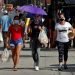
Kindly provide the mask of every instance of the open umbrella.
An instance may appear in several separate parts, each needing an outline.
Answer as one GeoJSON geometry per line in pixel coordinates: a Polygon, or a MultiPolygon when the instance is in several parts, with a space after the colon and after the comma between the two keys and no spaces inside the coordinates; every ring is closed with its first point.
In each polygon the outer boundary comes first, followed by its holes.
{"type": "Polygon", "coordinates": [[[22,11],[23,12],[28,12],[34,14],[43,15],[47,15],[47,13],[41,8],[37,8],[39,7],[28,5],[24,5],[26,6],[22,6],[17,9],[18,10],[22,11]]]}

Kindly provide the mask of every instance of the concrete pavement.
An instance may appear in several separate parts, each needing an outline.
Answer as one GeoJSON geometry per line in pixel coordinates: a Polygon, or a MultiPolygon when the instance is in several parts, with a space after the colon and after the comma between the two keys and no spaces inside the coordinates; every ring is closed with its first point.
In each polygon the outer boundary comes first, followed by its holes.
{"type": "MultiPolygon", "coordinates": [[[[58,71],[58,54],[57,50],[53,50],[55,49],[51,50],[43,49],[45,50],[41,50],[40,55],[41,56],[40,59],[40,70],[39,71],[35,71],[33,66],[33,62],[31,54],[32,54],[31,51],[32,50],[22,50],[21,53],[20,58],[20,62],[18,66],[18,71],[12,71],[12,61],[10,56],[10,60],[8,62],[4,63],[3,64],[0,60],[0,75],[75,75],[75,51],[73,50],[72,52],[70,49],[69,53],[68,64],[69,69],[61,71],[62,72],[58,71]]],[[[2,48],[0,48],[0,55],[2,52],[2,48]]],[[[10,54],[11,56],[11,52],[10,50],[10,54]]],[[[1,47],[2,45],[3,44],[0,45],[1,47]]]]}
{"type": "MultiPolygon", "coordinates": [[[[27,49],[23,49],[21,52],[20,58],[20,62],[18,67],[18,71],[12,71],[12,64],[13,66],[12,61],[10,56],[10,60],[8,62],[4,63],[1,62],[1,57],[0,60],[0,75],[75,75],[75,49],[70,49],[69,53],[68,64],[69,69],[61,71],[62,72],[58,71],[58,53],[56,49],[45,49],[41,50],[40,55],[41,56],[40,59],[40,70],[39,71],[35,71],[33,66],[33,62],[31,54],[32,54],[31,51],[31,49],[29,49],[29,44],[25,45],[27,46],[27,49]]],[[[2,44],[0,44],[0,54],[1,54],[3,50],[2,46],[4,45],[2,44]]],[[[10,15],[13,19],[13,15],[11,14],[10,15]]],[[[11,52],[10,50],[10,54],[11,56],[11,52]]]]}

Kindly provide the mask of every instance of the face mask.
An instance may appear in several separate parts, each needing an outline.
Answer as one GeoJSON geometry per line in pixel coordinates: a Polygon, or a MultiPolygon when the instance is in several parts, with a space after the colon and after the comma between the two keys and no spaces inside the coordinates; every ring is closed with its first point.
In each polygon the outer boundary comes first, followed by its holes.
{"type": "Polygon", "coordinates": [[[19,24],[19,20],[14,20],[14,24],[19,24]]]}
{"type": "Polygon", "coordinates": [[[58,19],[61,21],[65,20],[61,18],[62,19],[58,19]]]}
{"type": "Polygon", "coordinates": [[[36,24],[39,24],[39,20],[34,20],[35,25],[36,24]]]}

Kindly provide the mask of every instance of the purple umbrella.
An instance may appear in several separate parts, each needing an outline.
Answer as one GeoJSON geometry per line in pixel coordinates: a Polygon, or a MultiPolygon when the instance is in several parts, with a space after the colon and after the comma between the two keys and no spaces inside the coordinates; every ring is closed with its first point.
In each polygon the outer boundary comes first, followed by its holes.
{"type": "Polygon", "coordinates": [[[43,15],[47,15],[47,13],[41,8],[35,7],[37,6],[25,5],[27,6],[22,6],[17,9],[24,12],[28,12],[34,14],[43,15]]]}

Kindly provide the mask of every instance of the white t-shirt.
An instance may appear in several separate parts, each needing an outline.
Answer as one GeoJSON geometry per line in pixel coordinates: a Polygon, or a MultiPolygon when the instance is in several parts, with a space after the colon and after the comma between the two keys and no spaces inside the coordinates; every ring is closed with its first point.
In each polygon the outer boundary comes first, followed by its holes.
{"type": "Polygon", "coordinates": [[[66,24],[62,25],[58,23],[56,23],[55,28],[56,31],[57,29],[57,36],[56,40],[60,42],[68,42],[69,41],[68,32],[69,34],[69,29],[73,28],[72,27],[70,23],[69,22],[65,22],[65,23],[66,24]]]}

